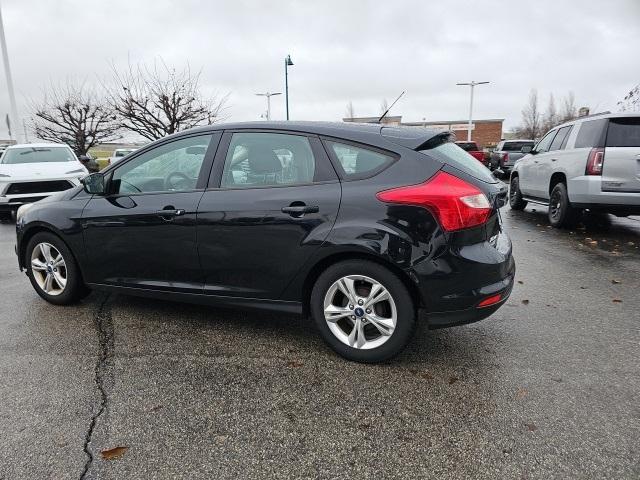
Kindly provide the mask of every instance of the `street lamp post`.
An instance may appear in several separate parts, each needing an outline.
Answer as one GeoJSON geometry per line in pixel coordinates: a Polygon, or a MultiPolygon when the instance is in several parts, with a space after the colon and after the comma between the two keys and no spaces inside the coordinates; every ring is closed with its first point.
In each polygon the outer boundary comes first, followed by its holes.
{"type": "Polygon", "coordinates": [[[289,54],[287,56],[284,61],[285,67],[285,87],[286,109],[286,120],[289,120],[289,107],[288,84],[288,66],[292,66],[294,65],[289,54]]]}
{"type": "Polygon", "coordinates": [[[270,97],[273,96],[280,95],[283,93],[279,92],[272,93],[268,92],[265,92],[267,93],[256,93],[255,95],[259,96],[263,96],[266,97],[267,101],[267,120],[271,120],[270,111],[270,97]]]}
{"type": "Polygon", "coordinates": [[[18,137],[17,133],[18,129],[18,118],[16,102],[10,66],[9,63],[9,59],[4,30],[1,8],[0,6],[0,43],[2,51],[3,61],[6,79],[11,111],[11,121],[16,139],[18,137]]]}
{"type": "Polygon", "coordinates": [[[473,112],[474,86],[478,85],[491,83],[489,81],[485,81],[479,82],[472,81],[465,83],[457,83],[456,85],[470,86],[470,105],[468,125],[468,130],[467,141],[471,141],[472,120],[473,112]]]}

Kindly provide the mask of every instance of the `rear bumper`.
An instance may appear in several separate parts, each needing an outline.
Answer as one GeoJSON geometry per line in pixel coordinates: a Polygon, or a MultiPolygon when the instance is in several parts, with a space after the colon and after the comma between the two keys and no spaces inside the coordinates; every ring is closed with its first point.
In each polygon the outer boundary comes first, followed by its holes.
{"type": "Polygon", "coordinates": [[[623,207],[632,209],[635,208],[640,209],[640,193],[636,192],[614,192],[602,191],[602,180],[600,176],[588,176],[584,175],[568,180],[568,192],[570,201],[581,208],[595,208],[599,206],[603,208],[607,206],[612,207],[623,207]]]}

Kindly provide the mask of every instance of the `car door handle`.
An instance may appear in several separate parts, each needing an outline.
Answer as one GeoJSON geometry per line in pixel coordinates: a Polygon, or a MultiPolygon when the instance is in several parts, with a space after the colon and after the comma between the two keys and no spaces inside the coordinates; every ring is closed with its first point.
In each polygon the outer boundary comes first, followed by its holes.
{"type": "Polygon", "coordinates": [[[319,206],[295,205],[290,205],[281,209],[282,213],[288,214],[294,217],[301,216],[307,213],[319,213],[319,206]]]}
{"type": "Polygon", "coordinates": [[[156,214],[162,217],[169,217],[182,216],[186,213],[184,209],[175,209],[167,208],[160,210],[156,211],[156,214]]]}

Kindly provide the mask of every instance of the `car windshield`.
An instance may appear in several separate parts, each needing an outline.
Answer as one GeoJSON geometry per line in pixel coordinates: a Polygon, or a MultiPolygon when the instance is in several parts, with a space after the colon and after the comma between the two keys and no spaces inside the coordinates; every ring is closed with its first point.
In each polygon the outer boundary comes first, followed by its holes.
{"type": "Polygon", "coordinates": [[[5,151],[0,160],[1,164],[19,164],[53,162],[70,162],[76,160],[70,149],[66,147],[22,147],[20,148],[12,148],[5,151]]]}
{"type": "Polygon", "coordinates": [[[533,147],[534,146],[534,142],[533,141],[529,141],[529,142],[524,141],[522,142],[505,142],[503,146],[502,151],[513,152],[520,152],[523,147],[525,146],[529,146],[533,147]]]}

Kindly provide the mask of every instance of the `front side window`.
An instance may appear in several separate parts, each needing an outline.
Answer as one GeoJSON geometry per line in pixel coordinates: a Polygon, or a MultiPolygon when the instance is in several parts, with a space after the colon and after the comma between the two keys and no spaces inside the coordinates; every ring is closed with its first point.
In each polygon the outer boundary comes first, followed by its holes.
{"type": "Polygon", "coordinates": [[[77,160],[70,148],[64,147],[28,147],[7,149],[4,154],[0,163],[7,164],[44,163],[69,162],[77,160]]]}
{"type": "Polygon", "coordinates": [[[111,193],[127,194],[157,192],[187,191],[196,189],[197,182],[212,135],[203,135],[180,139],[157,147],[142,154],[116,169],[111,180],[111,193]]]}
{"type": "Polygon", "coordinates": [[[552,130],[539,141],[535,148],[535,152],[539,153],[543,153],[548,151],[553,140],[558,130],[552,130]]]}
{"type": "Polygon", "coordinates": [[[373,173],[377,171],[393,161],[393,157],[368,149],[346,144],[339,143],[331,141],[326,142],[333,152],[338,160],[343,170],[346,177],[365,176],[373,173]]]}
{"type": "Polygon", "coordinates": [[[571,126],[567,126],[559,129],[557,134],[554,139],[549,148],[550,151],[553,151],[562,149],[566,143],[565,141],[571,129],[571,126]]]}
{"type": "Polygon", "coordinates": [[[266,186],[305,184],[313,183],[316,170],[316,161],[309,140],[306,136],[289,134],[253,132],[240,133],[232,134],[225,161],[221,183],[221,187],[232,188],[248,188],[266,186]]]}

